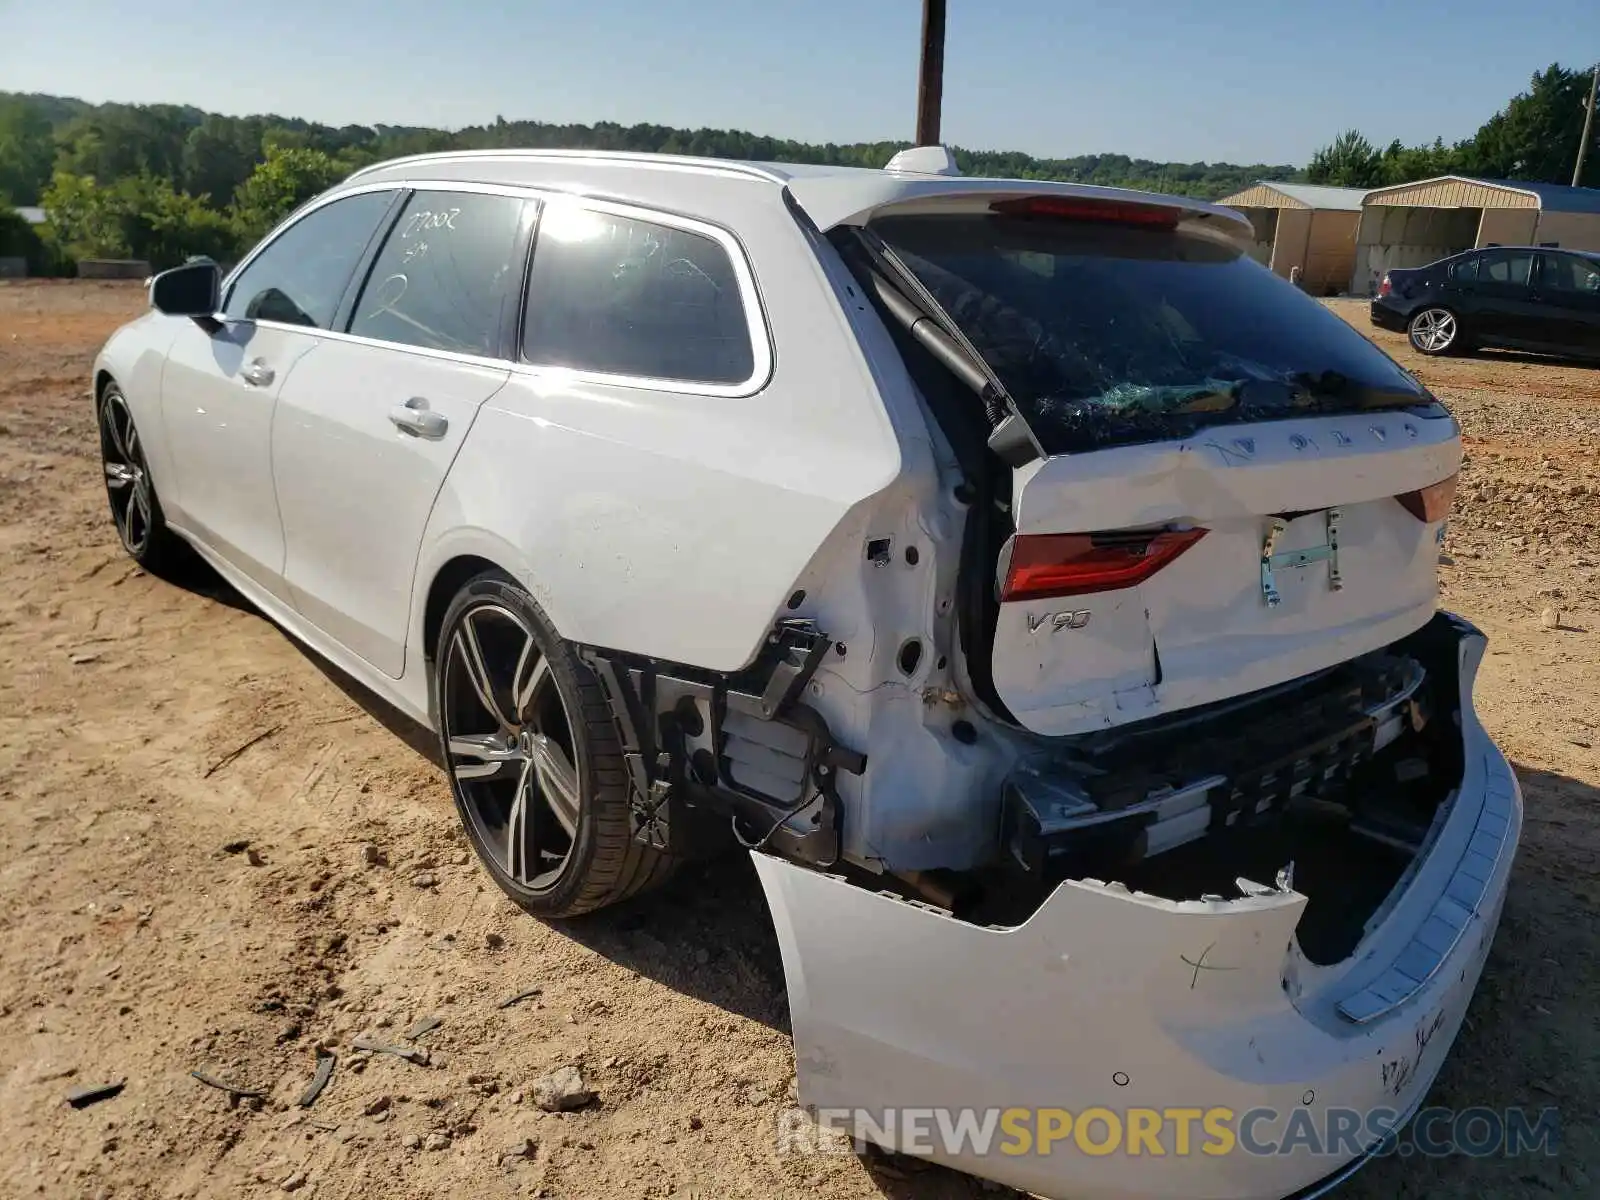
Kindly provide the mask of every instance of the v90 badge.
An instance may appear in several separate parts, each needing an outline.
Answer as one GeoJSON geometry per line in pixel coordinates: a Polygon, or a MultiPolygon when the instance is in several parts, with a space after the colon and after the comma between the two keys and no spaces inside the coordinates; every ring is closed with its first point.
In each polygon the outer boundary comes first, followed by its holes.
{"type": "Polygon", "coordinates": [[[1054,633],[1066,629],[1076,630],[1085,627],[1091,619],[1091,610],[1075,610],[1071,611],[1046,612],[1038,615],[1024,613],[1029,633],[1037,632],[1041,627],[1048,626],[1049,632],[1054,633]]]}

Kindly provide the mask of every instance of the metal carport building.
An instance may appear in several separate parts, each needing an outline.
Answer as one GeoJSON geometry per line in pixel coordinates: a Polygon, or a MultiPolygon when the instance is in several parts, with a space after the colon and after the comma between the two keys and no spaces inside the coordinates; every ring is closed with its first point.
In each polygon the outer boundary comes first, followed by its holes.
{"type": "Polygon", "coordinates": [[[1366,192],[1359,189],[1262,181],[1218,202],[1240,210],[1251,222],[1255,235],[1252,256],[1286,279],[1297,266],[1301,269],[1301,286],[1313,294],[1338,293],[1347,286],[1355,260],[1356,233],[1366,192]]]}
{"type": "Polygon", "coordinates": [[[1420,266],[1468,249],[1492,245],[1542,245],[1600,251],[1600,190],[1552,184],[1447,176],[1368,191],[1359,224],[1350,292],[1372,295],[1386,270],[1420,266]]]}

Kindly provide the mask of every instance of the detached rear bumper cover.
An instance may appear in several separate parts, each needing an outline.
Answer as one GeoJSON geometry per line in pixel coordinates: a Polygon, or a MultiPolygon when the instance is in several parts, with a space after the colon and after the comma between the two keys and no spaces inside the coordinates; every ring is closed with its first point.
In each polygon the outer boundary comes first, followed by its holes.
{"type": "MultiPolygon", "coordinates": [[[[1284,890],[1227,901],[1173,902],[1092,883],[1065,882],[1022,927],[981,928],[762,854],[755,862],[775,917],[788,983],[802,1103],[820,1109],[862,1109],[876,1121],[889,1109],[1067,1109],[1232,1109],[1308,1110],[1319,1124],[1329,1108],[1409,1114],[1421,1103],[1460,1025],[1497,926],[1522,820],[1521,794],[1510,766],[1476,720],[1469,698],[1485,639],[1461,622],[1461,721],[1466,763],[1461,787],[1437,820],[1429,843],[1351,960],[1327,969],[1305,962],[1292,940],[1306,897],[1284,890]],[[1448,939],[1435,936],[1445,902],[1452,925],[1448,939]]],[[[1178,1155],[1170,1129],[1162,1134],[1163,1153],[1087,1155],[1066,1139],[1046,1153],[1003,1154],[998,1135],[986,1153],[936,1148],[933,1157],[962,1170],[1047,1196],[1099,1200],[1277,1200],[1343,1177],[1363,1156],[1354,1150],[1207,1156],[1196,1124],[1193,1153],[1178,1155]]],[[[1283,1137],[1281,1120],[1260,1123],[1256,1143],[1283,1137]]]]}

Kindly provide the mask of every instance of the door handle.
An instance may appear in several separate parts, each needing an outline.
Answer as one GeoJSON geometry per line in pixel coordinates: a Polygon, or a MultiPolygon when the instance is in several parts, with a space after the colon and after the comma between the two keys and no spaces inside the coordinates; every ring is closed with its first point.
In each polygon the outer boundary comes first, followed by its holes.
{"type": "Polygon", "coordinates": [[[267,365],[263,359],[257,358],[246,364],[241,371],[241,376],[247,385],[256,386],[266,386],[273,381],[275,374],[271,367],[267,365]]]}
{"type": "Polygon", "coordinates": [[[441,439],[447,431],[448,421],[444,415],[431,410],[428,401],[421,397],[414,397],[390,409],[388,415],[390,422],[403,432],[431,440],[441,439]]]}

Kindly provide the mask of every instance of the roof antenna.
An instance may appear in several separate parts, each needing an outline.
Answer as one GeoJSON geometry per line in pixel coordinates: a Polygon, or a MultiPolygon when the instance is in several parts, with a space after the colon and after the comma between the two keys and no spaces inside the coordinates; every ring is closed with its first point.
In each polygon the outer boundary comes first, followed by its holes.
{"type": "Polygon", "coordinates": [[[946,176],[959,176],[961,172],[951,151],[944,145],[915,147],[897,152],[883,168],[888,172],[911,174],[926,174],[946,176]]]}

